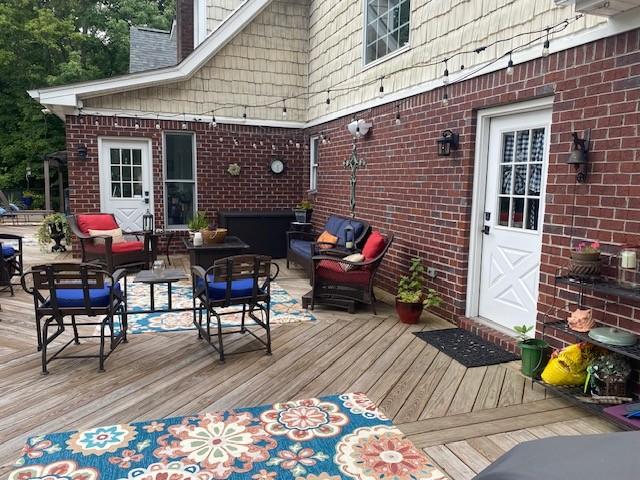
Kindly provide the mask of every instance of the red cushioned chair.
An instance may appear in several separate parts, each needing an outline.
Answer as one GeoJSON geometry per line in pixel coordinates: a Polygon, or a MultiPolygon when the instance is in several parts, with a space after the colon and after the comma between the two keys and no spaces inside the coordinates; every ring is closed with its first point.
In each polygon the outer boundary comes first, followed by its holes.
{"type": "Polygon", "coordinates": [[[126,238],[124,242],[114,244],[111,236],[91,236],[88,230],[111,230],[120,228],[113,214],[98,213],[100,214],[82,214],[69,216],[68,221],[71,229],[80,242],[82,253],[82,262],[101,263],[109,273],[119,268],[136,268],[149,269],[150,264],[156,259],[157,236],[150,232],[123,232],[126,238]],[[104,242],[96,242],[99,238],[104,242]]]}
{"type": "Polygon", "coordinates": [[[371,306],[373,313],[376,314],[375,304],[376,300],[373,289],[374,277],[381,263],[393,240],[393,234],[384,234],[374,231],[369,236],[361,252],[365,257],[364,262],[352,262],[330,255],[318,255],[313,257],[313,281],[312,298],[310,306],[312,310],[316,303],[320,303],[340,307],[348,307],[355,302],[363,303],[371,306]]]}

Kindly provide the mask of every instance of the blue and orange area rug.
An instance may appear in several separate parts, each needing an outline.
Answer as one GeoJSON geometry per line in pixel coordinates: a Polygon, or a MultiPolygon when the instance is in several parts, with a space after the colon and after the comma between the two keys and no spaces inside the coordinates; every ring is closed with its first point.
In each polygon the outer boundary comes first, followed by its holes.
{"type": "Polygon", "coordinates": [[[215,413],[93,428],[87,430],[46,435],[29,439],[23,450],[23,456],[9,475],[9,480],[209,480],[217,479],[286,480],[439,480],[445,478],[442,472],[391,423],[363,393],[350,393],[343,395],[308,399],[215,413]]]}
{"type": "MultiPolygon", "coordinates": [[[[169,313],[131,314],[128,318],[128,332],[133,334],[144,333],[171,332],[190,330],[194,330],[192,311],[169,313]]],[[[315,317],[301,306],[302,305],[277,283],[272,282],[271,291],[270,324],[281,324],[314,321],[315,317]]],[[[128,303],[131,310],[147,310],[151,308],[149,286],[142,283],[130,283],[127,290],[128,303]]],[[[189,282],[180,282],[172,285],[172,308],[192,308],[192,288],[189,282]]],[[[168,294],[166,285],[157,285],[154,290],[155,304],[158,309],[167,307],[168,294]]],[[[222,315],[222,327],[235,327],[240,325],[241,314],[222,315]]],[[[237,306],[227,309],[217,309],[221,313],[228,311],[238,311],[237,306]]],[[[252,324],[249,320],[248,325],[252,324]]]]}

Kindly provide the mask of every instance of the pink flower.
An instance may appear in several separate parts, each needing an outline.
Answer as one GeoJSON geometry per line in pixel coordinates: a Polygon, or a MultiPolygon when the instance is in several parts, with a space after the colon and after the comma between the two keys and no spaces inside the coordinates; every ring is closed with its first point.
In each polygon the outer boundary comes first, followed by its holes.
{"type": "Polygon", "coordinates": [[[110,457],[108,460],[111,464],[118,465],[122,468],[126,469],[131,467],[131,462],[138,462],[143,459],[143,455],[137,453],[133,450],[123,450],[122,457],[110,457]]]}
{"type": "Polygon", "coordinates": [[[292,451],[286,450],[278,452],[278,456],[284,460],[280,465],[282,469],[291,470],[299,463],[305,466],[312,466],[316,464],[316,460],[312,458],[314,454],[313,450],[309,448],[303,448],[296,453],[292,451]]]}
{"type": "Polygon", "coordinates": [[[272,480],[276,478],[277,474],[274,472],[269,472],[265,469],[261,469],[258,473],[252,476],[252,480],[272,480]]]}
{"type": "Polygon", "coordinates": [[[149,423],[150,424],[144,426],[143,429],[147,431],[149,433],[162,431],[164,428],[164,423],[155,421],[153,421],[149,423]]]}

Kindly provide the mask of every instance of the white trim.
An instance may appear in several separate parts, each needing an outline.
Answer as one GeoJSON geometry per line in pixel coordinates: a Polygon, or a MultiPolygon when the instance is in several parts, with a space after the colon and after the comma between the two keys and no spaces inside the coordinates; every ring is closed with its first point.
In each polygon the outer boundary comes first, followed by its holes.
{"type": "Polygon", "coordinates": [[[179,231],[188,230],[187,225],[173,225],[169,226],[167,214],[168,208],[167,196],[168,192],[166,186],[168,182],[181,183],[193,183],[194,187],[193,191],[194,195],[193,203],[194,205],[194,215],[198,210],[198,199],[197,176],[197,151],[196,132],[190,131],[167,130],[162,132],[162,143],[163,147],[162,158],[162,177],[163,199],[164,210],[162,214],[165,230],[175,230],[179,231]],[[167,168],[167,153],[166,142],[167,134],[174,135],[190,135],[192,139],[192,156],[193,180],[167,180],[166,174],[167,168]]]}
{"type": "Polygon", "coordinates": [[[317,192],[317,184],[319,163],[316,155],[314,155],[314,144],[318,144],[317,147],[317,154],[319,154],[319,147],[320,137],[316,135],[309,137],[309,153],[310,151],[309,160],[309,172],[310,174],[309,178],[310,182],[308,192],[317,192]],[[315,165],[315,180],[313,174],[314,170],[315,165]]]}
{"type": "MultiPolygon", "coordinates": [[[[206,115],[186,114],[146,112],[112,109],[96,109],[88,108],[83,110],[75,109],[70,110],[66,113],[77,115],[81,113],[84,115],[96,115],[108,117],[113,116],[153,120],[160,120],[198,122],[210,123],[213,118],[213,115],[206,115]]],[[[305,122],[271,120],[247,119],[232,117],[225,117],[216,115],[216,122],[222,124],[230,124],[254,126],[272,127],[298,129],[302,129],[306,127],[305,122]]]]}
{"type": "Polygon", "coordinates": [[[77,107],[82,106],[79,102],[82,97],[96,96],[185,80],[189,78],[213,56],[218,52],[270,4],[273,0],[245,0],[235,11],[231,13],[207,39],[178,65],[171,67],[112,78],[42,89],[28,90],[29,95],[44,105],[56,105],[77,107]]]}
{"type": "MultiPolygon", "coordinates": [[[[529,101],[510,104],[478,111],[476,125],[476,141],[475,148],[470,237],[465,316],[471,318],[478,317],[480,276],[481,272],[482,246],[483,235],[481,231],[483,224],[483,214],[484,210],[489,141],[490,123],[492,119],[503,116],[552,108],[555,96],[549,96],[529,101]]],[[[546,186],[546,180],[543,180],[543,187],[546,186]]]]}
{"type": "Polygon", "coordinates": [[[198,46],[206,39],[207,35],[207,9],[206,0],[192,0],[195,2],[194,7],[194,47],[198,46]]]}

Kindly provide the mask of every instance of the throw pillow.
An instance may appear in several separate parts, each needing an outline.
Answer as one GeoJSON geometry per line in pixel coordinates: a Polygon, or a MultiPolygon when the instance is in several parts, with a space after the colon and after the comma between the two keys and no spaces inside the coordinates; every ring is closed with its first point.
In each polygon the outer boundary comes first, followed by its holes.
{"type": "Polygon", "coordinates": [[[317,242],[325,242],[326,244],[319,245],[320,250],[321,249],[327,249],[332,247],[330,246],[335,246],[338,238],[327,231],[325,231],[318,237],[317,242]],[[326,245],[328,244],[332,244],[330,245],[326,245]]]}
{"type": "MultiPolygon", "coordinates": [[[[366,259],[365,258],[362,254],[358,253],[356,253],[347,256],[342,259],[351,262],[362,262],[366,259]]],[[[346,272],[356,268],[356,266],[344,263],[340,263],[341,268],[346,272]]]]}
{"type": "Polygon", "coordinates": [[[362,253],[366,260],[374,259],[381,254],[385,247],[385,240],[383,236],[377,231],[373,231],[369,236],[363,248],[362,253]]]}
{"type": "MultiPolygon", "coordinates": [[[[97,230],[89,229],[89,235],[94,236],[108,236],[112,237],[112,244],[122,243],[125,241],[124,238],[123,233],[121,228],[110,230],[97,230]]],[[[104,239],[100,238],[95,238],[95,244],[103,244],[105,243],[104,239]]]]}

